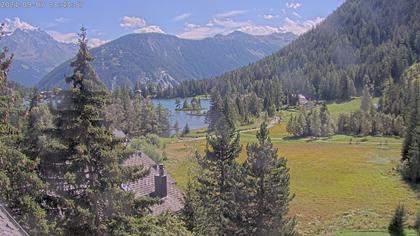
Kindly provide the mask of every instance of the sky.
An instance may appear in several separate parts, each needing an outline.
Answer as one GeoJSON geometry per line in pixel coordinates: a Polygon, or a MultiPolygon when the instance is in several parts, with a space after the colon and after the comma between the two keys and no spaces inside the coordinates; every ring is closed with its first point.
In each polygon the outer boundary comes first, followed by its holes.
{"type": "Polygon", "coordinates": [[[182,38],[193,39],[199,39],[213,36],[217,34],[228,34],[236,30],[255,35],[262,35],[279,32],[291,32],[298,35],[303,33],[317,25],[345,1],[343,0],[209,0],[74,0],[13,0],[13,1],[0,1],[0,16],[7,25],[10,31],[16,28],[29,30],[40,29],[44,30],[57,40],[63,42],[75,42],[81,25],[88,29],[88,34],[92,48],[106,42],[130,33],[156,32],[174,35],[182,38]]]}

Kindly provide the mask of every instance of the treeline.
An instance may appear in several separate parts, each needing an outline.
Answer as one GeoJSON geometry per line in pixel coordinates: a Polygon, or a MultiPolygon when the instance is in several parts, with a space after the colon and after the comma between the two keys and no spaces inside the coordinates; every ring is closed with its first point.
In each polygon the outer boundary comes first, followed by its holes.
{"type": "MultiPolygon", "coordinates": [[[[398,112],[387,112],[384,110],[388,102],[381,98],[379,104],[373,104],[372,97],[368,86],[365,86],[361,100],[360,110],[349,114],[340,114],[337,123],[337,133],[342,134],[364,136],[370,135],[375,136],[381,135],[396,136],[402,137],[405,132],[405,123],[403,115],[398,112]]],[[[384,94],[388,93],[387,89],[385,89],[384,94]]]]}
{"type": "Polygon", "coordinates": [[[281,85],[285,94],[302,94],[313,100],[345,100],[361,93],[365,84],[372,84],[372,95],[377,96],[381,95],[383,86],[390,77],[398,84],[404,72],[408,67],[420,59],[420,17],[418,13],[420,9],[420,2],[413,0],[399,0],[397,5],[394,0],[352,0],[346,2],[316,28],[308,32],[275,54],[248,66],[227,73],[222,76],[208,80],[188,81],[182,82],[177,86],[166,89],[155,89],[154,92],[160,97],[185,97],[203,94],[210,94],[213,89],[220,91],[221,95],[236,93],[241,94],[255,92],[260,99],[270,98],[274,100],[269,91],[281,85]],[[267,92],[258,89],[263,86],[267,92]]]}
{"type": "Polygon", "coordinates": [[[185,98],[181,106],[181,100],[178,98],[176,98],[175,103],[175,110],[178,111],[185,111],[194,112],[198,114],[200,114],[203,109],[202,110],[201,99],[199,98],[193,97],[190,102],[186,99],[185,98]]]}
{"type": "Polygon", "coordinates": [[[155,107],[150,98],[143,96],[135,90],[130,89],[128,86],[123,86],[115,89],[112,93],[111,100],[109,104],[106,108],[107,119],[112,123],[113,128],[120,130],[131,137],[139,137],[148,134],[166,135],[171,127],[170,128],[169,115],[169,111],[160,104],[155,107]]]}
{"type": "Polygon", "coordinates": [[[257,133],[258,143],[248,144],[246,148],[247,152],[247,159],[242,165],[236,161],[241,151],[239,139],[239,133],[235,128],[229,109],[225,104],[213,110],[214,114],[211,119],[205,154],[196,153],[196,158],[199,169],[189,183],[185,198],[185,207],[182,214],[189,230],[198,235],[297,235],[295,228],[296,220],[288,215],[288,205],[292,198],[289,187],[290,177],[286,159],[278,156],[277,151],[273,146],[269,137],[267,125],[263,123],[257,133]]]}
{"type": "MultiPolygon", "coordinates": [[[[380,99],[380,105],[374,104],[370,92],[369,87],[365,86],[361,100],[361,105],[358,111],[347,114],[341,113],[336,122],[332,119],[325,102],[319,110],[313,108],[308,111],[304,107],[296,116],[292,116],[289,121],[287,127],[287,131],[295,137],[327,137],[336,134],[341,134],[359,136],[380,136],[384,135],[389,136],[403,136],[405,132],[405,119],[401,112],[404,106],[403,104],[395,105],[396,101],[385,98],[380,99]],[[387,103],[393,103],[392,107],[394,111],[388,113],[386,108],[391,106],[387,103]],[[395,108],[400,107],[400,109],[395,108]]],[[[389,94],[386,88],[383,94],[389,94]]]]}
{"type": "Polygon", "coordinates": [[[324,102],[320,110],[313,108],[308,111],[304,109],[295,116],[292,115],[287,124],[287,131],[291,134],[296,137],[309,137],[307,136],[316,137],[327,137],[333,135],[335,132],[335,124],[329,113],[328,108],[324,102]]]}
{"type": "MultiPolygon", "coordinates": [[[[220,115],[220,111],[225,109],[229,114],[230,118],[236,123],[243,124],[248,124],[253,123],[254,119],[260,117],[263,107],[263,103],[256,94],[252,94],[240,96],[229,96],[222,98],[218,92],[214,92],[211,96],[211,105],[206,118],[209,125],[209,130],[212,130],[213,119],[214,121],[220,115]]],[[[273,113],[269,115],[274,115],[274,110],[273,113]]]]}
{"type": "Polygon", "coordinates": [[[7,80],[7,72],[13,59],[4,50],[0,56],[0,198],[12,211],[13,215],[31,235],[164,235],[169,232],[173,235],[191,235],[179,218],[168,213],[158,216],[150,215],[148,207],[160,201],[152,198],[135,198],[134,193],[122,190],[121,184],[135,181],[147,174],[147,170],[142,167],[130,167],[122,165],[131,153],[122,140],[112,135],[113,129],[106,117],[106,112],[111,96],[90,65],[92,58],[87,48],[86,30],[82,29],[79,35],[79,52],[75,60],[71,63],[73,74],[65,79],[70,85],[71,89],[61,92],[61,101],[54,106],[38,103],[39,94],[34,91],[30,105],[20,125],[14,122],[11,115],[22,108],[22,101],[12,88],[6,86],[7,80]]]}
{"type": "Polygon", "coordinates": [[[417,183],[420,182],[420,64],[416,64],[406,72],[406,76],[407,80],[404,86],[402,86],[401,94],[405,94],[406,100],[405,112],[406,126],[405,138],[402,149],[402,156],[400,170],[404,179],[413,183],[417,183]]]}

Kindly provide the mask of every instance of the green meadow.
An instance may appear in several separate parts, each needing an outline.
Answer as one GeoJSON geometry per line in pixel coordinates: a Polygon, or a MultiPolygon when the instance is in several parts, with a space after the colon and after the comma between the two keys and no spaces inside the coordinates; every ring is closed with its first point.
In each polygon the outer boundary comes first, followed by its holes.
{"type": "MultiPolygon", "coordinates": [[[[353,137],[342,135],[337,135],[330,138],[314,140],[308,138],[304,139],[293,139],[287,136],[285,120],[270,128],[270,135],[279,155],[287,158],[291,176],[291,191],[295,194],[290,206],[290,215],[295,215],[298,221],[298,230],[305,235],[338,235],[342,236],[363,235],[371,236],[378,235],[387,235],[386,229],[394,209],[400,203],[406,207],[408,214],[408,223],[412,224],[417,210],[420,209],[420,199],[419,188],[408,185],[401,180],[396,168],[399,162],[402,139],[393,137],[353,137]]],[[[203,154],[205,147],[205,140],[183,139],[164,139],[164,150],[169,158],[166,163],[168,171],[181,188],[185,188],[190,176],[194,174],[195,167],[194,154],[196,150],[203,154]]],[[[329,104],[330,112],[336,116],[341,112],[351,112],[357,110],[360,103],[359,99],[355,99],[347,103],[341,104],[329,104]]],[[[241,132],[241,141],[243,149],[238,161],[242,161],[246,156],[246,144],[255,141],[255,131],[241,132]]]]}

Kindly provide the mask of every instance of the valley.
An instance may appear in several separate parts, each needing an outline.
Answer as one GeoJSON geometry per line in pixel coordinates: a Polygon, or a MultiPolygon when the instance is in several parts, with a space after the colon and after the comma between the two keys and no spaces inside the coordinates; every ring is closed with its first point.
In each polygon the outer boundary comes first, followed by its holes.
{"type": "Polygon", "coordinates": [[[169,236],[412,236],[420,234],[420,0],[311,0],[219,1],[125,1],[83,1],[77,8],[50,3],[49,7],[4,9],[4,19],[0,19],[0,235],[21,236],[36,235],[169,236]]]}
{"type": "MultiPolygon", "coordinates": [[[[418,186],[414,189],[402,181],[395,167],[400,160],[402,139],[391,137],[356,137],[341,135],[335,135],[329,138],[314,140],[309,138],[295,139],[289,139],[285,122],[281,122],[269,129],[272,141],[280,156],[286,156],[291,173],[291,192],[296,195],[291,203],[291,215],[295,215],[299,221],[298,228],[304,235],[349,235],[353,231],[355,235],[386,235],[386,228],[393,210],[393,206],[403,202],[407,208],[409,221],[414,221],[416,211],[420,206],[418,186]],[[356,232],[368,232],[363,234],[356,232]]],[[[166,163],[169,172],[184,190],[189,178],[195,172],[194,150],[204,151],[205,145],[205,140],[197,141],[170,139],[163,139],[164,151],[169,155],[166,163]]],[[[329,105],[332,112],[349,112],[356,111],[360,105],[360,100],[356,99],[350,102],[329,105]]],[[[241,133],[242,152],[238,160],[242,162],[246,155],[244,148],[249,143],[256,141],[255,137],[256,131],[241,133]]],[[[283,112],[283,117],[288,115],[283,112]]]]}

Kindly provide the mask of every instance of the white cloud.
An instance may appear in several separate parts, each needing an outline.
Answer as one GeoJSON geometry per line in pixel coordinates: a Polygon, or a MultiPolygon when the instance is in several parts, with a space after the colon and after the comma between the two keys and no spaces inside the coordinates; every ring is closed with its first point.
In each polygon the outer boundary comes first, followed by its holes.
{"type": "MultiPolygon", "coordinates": [[[[63,33],[55,31],[48,31],[47,33],[51,35],[51,37],[55,39],[57,41],[63,43],[72,43],[77,44],[78,42],[78,34],[76,33],[63,33]]],[[[90,48],[93,48],[98,47],[110,41],[97,38],[88,38],[88,44],[90,48]]]]}
{"type": "Polygon", "coordinates": [[[267,20],[271,20],[275,18],[276,18],[280,17],[278,15],[266,14],[268,15],[263,15],[263,18],[267,20]]]}
{"type": "Polygon", "coordinates": [[[5,31],[8,32],[13,32],[17,29],[23,30],[26,31],[31,31],[38,30],[38,27],[32,25],[24,21],[22,21],[19,17],[15,17],[12,19],[6,18],[5,21],[5,31]]]}
{"type": "Polygon", "coordinates": [[[275,27],[259,25],[245,25],[247,26],[243,26],[237,30],[239,30],[239,31],[254,35],[266,35],[280,32],[279,28],[275,27]]]}
{"type": "Polygon", "coordinates": [[[182,38],[195,39],[200,39],[213,36],[216,34],[228,34],[235,31],[239,31],[255,35],[265,35],[280,32],[280,28],[264,25],[258,25],[251,21],[236,21],[229,19],[214,19],[204,25],[187,24],[184,32],[178,35],[178,36],[182,38]]]}
{"type": "Polygon", "coordinates": [[[216,34],[223,33],[224,30],[222,28],[216,27],[203,26],[191,24],[187,24],[184,32],[178,35],[180,38],[193,39],[200,39],[213,36],[216,34]]]}
{"type": "Polygon", "coordinates": [[[134,32],[137,33],[164,33],[164,32],[159,26],[153,25],[148,25],[150,26],[143,27],[135,30],[134,32]]]}
{"type": "Polygon", "coordinates": [[[104,40],[97,38],[92,38],[88,40],[89,47],[93,48],[98,47],[110,41],[108,40],[104,40]]]}
{"type": "Polygon", "coordinates": [[[120,26],[124,28],[133,29],[133,32],[138,33],[164,33],[164,32],[159,26],[153,25],[148,25],[144,19],[138,17],[132,16],[124,16],[120,24],[120,26]]]}
{"type": "Polygon", "coordinates": [[[324,20],[324,18],[318,17],[315,18],[311,20],[307,20],[301,23],[296,21],[291,20],[291,19],[286,17],[284,21],[284,23],[282,27],[280,27],[280,30],[284,32],[290,32],[295,34],[300,35],[314,28],[324,20]]]}
{"type": "Polygon", "coordinates": [[[70,19],[63,17],[59,17],[55,19],[56,22],[61,23],[65,23],[69,21],[70,21],[70,19]]]}
{"type": "Polygon", "coordinates": [[[56,41],[64,43],[77,43],[78,36],[77,33],[63,33],[55,31],[48,31],[46,32],[52,36],[56,41]]]}
{"type": "Polygon", "coordinates": [[[295,11],[294,10],[292,14],[297,17],[300,18],[301,18],[300,14],[299,14],[295,11]]]}
{"type": "Polygon", "coordinates": [[[121,23],[120,24],[121,27],[126,28],[141,28],[146,26],[146,21],[143,19],[138,17],[130,16],[124,16],[121,23]]]}
{"type": "Polygon", "coordinates": [[[55,39],[56,41],[64,43],[77,43],[78,36],[77,33],[63,33],[55,31],[47,31],[47,33],[51,35],[51,37],[55,39]]]}
{"type": "Polygon", "coordinates": [[[219,18],[223,18],[232,17],[232,16],[244,14],[248,12],[247,10],[231,10],[233,11],[229,11],[216,14],[215,17],[219,18]]]}
{"type": "Polygon", "coordinates": [[[286,7],[288,8],[297,9],[303,6],[302,5],[302,4],[298,2],[296,3],[286,3],[286,7]]]}
{"type": "Polygon", "coordinates": [[[184,13],[182,14],[181,14],[173,18],[174,21],[181,21],[186,19],[190,17],[191,15],[191,13],[184,13]]]}

